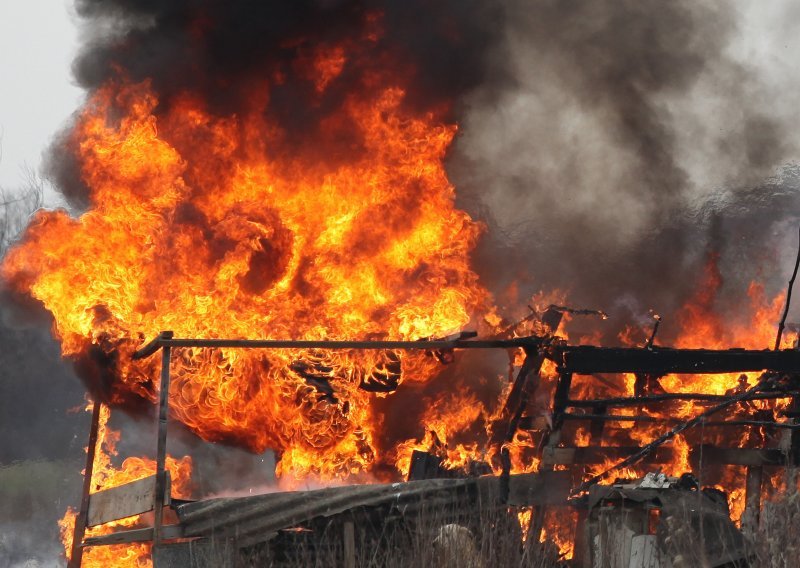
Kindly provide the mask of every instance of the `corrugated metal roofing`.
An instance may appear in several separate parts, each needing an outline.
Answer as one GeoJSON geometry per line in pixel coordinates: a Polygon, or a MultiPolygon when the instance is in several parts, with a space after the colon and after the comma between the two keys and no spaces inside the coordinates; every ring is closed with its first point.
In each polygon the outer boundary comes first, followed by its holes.
{"type": "MultiPolygon", "coordinates": [[[[176,509],[186,536],[212,536],[216,538],[235,536],[240,539],[266,541],[280,530],[297,526],[319,517],[327,517],[362,508],[391,506],[404,513],[410,514],[414,509],[454,506],[471,508],[477,503],[497,503],[500,487],[500,478],[488,476],[478,478],[456,479],[434,479],[398,483],[344,486],[308,491],[278,492],[254,496],[231,498],[216,498],[179,505],[176,509]]],[[[552,472],[547,475],[530,474],[510,476],[510,504],[526,505],[536,503],[563,501],[569,489],[569,480],[560,472],[552,472]]]]}

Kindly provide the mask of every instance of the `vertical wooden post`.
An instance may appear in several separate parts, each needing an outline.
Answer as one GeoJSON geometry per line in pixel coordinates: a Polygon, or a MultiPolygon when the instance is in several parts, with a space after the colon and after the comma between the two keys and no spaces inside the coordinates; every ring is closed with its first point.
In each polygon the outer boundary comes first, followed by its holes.
{"type": "Polygon", "coordinates": [[[80,509],[75,521],[69,568],[79,568],[82,561],[83,543],[87,522],[89,499],[99,427],[99,422],[102,403],[95,401],[93,405],[87,453],[83,487],[80,509]]]}
{"type": "Polygon", "coordinates": [[[549,433],[543,438],[541,446],[542,455],[546,449],[556,448],[561,440],[561,431],[564,421],[564,414],[567,408],[573,373],[563,371],[559,368],[559,376],[553,397],[552,410],[552,427],[549,433]]]}
{"type": "MultiPolygon", "coordinates": [[[[788,443],[789,447],[787,461],[784,470],[787,489],[791,491],[795,489],[797,484],[797,471],[800,464],[800,430],[794,428],[787,431],[784,436],[788,437],[788,443]]],[[[790,423],[796,425],[800,424],[800,420],[796,417],[800,416],[800,397],[792,396],[787,415],[792,417],[790,423]]]]}
{"type": "Polygon", "coordinates": [[[760,517],[761,499],[763,468],[760,466],[747,466],[746,485],[745,508],[742,520],[742,525],[748,525],[754,530],[758,529],[760,517]]]}
{"type": "MultiPolygon", "coordinates": [[[[591,544],[589,541],[587,529],[588,515],[588,509],[584,508],[579,508],[577,512],[577,519],[576,528],[574,536],[574,551],[573,560],[576,566],[588,566],[592,558],[589,552],[591,549],[591,544]]],[[[589,446],[601,446],[605,422],[605,420],[600,419],[595,419],[590,422],[589,437],[589,446]]],[[[596,415],[605,415],[608,410],[607,405],[603,404],[598,404],[592,407],[592,413],[596,415]]]]}
{"type": "Polygon", "coordinates": [[[517,431],[522,415],[527,408],[530,397],[537,390],[539,383],[539,372],[544,361],[543,354],[525,348],[525,358],[507,399],[502,413],[507,419],[506,428],[504,432],[499,428],[493,432],[492,442],[500,445],[501,474],[500,479],[500,502],[507,502],[510,488],[511,457],[507,444],[512,442],[517,431]]]}
{"type": "MultiPolygon", "coordinates": [[[[790,443],[788,464],[791,469],[796,469],[800,464],[800,430],[796,429],[789,429],[789,439],[790,443]]],[[[794,424],[798,424],[799,422],[796,416],[800,416],[800,397],[794,396],[791,401],[789,412],[794,418],[790,421],[794,424]]]]}
{"type": "MultiPolygon", "coordinates": [[[[564,421],[564,413],[567,407],[573,374],[559,368],[559,376],[553,398],[552,409],[552,429],[542,442],[541,447],[540,460],[546,448],[553,449],[560,443],[561,431],[564,421]]],[[[539,542],[545,521],[546,509],[545,505],[539,505],[535,509],[533,514],[528,538],[533,538],[535,542],[539,542]]],[[[552,465],[541,466],[540,471],[553,470],[552,465]]]]}
{"type": "MultiPolygon", "coordinates": [[[[166,474],[166,459],[167,425],[168,414],[171,352],[171,347],[167,345],[162,345],[161,377],[159,403],[157,452],[156,461],[156,473],[154,507],[154,515],[153,546],[161,544],[161,537],[165,491],[167,485],[166,474]]],[[[170,331],[161,331],[160,339],[171,339],[174,334],[170,331]]]]}
{"type": "Polygon", "coordinates": [[[356,564],[354,529],[354,522],[350,520],[344,522],[343,526],[344,554],[344,568],[355,568],[356,564]]]}

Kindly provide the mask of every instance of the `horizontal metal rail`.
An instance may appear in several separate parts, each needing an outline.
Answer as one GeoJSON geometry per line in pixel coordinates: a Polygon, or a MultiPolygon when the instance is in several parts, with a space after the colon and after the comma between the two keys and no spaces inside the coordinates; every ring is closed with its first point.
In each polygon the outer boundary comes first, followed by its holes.
{"type": "Polygon", "coordinates": [[[172,338],[167,331],[162,333],[133,354],[133,359],[147,358],[163,347],[184,348],[306,349],[357,350],[418,350],[441,351],[468,349],[543,349],[545,357],[555,362],[561,371],[577,374],[610,373],[646,373],[658,376],[665,374],[711,374],[769,370],[781,372],[800,372],[800,351],[792,350],[775,351],[734,349],[724,350],[658,348],[646,349],[566,345],[550,337],[532,336],[504,339],[478,339],[452,338],[413,341],[323,340],[279,340],[172,338]]]}
{"type": "Polygon", "coordinates": [[[167,338],[162,334],[134,353],[133,358],[140,359],[149,357],[163,347],[191,348],[235,348],[258,349],[300,349],[363,350],[420,350],[441,351],[459,349],[511,349],[521,347],[531,347],[543,344],[544,339],[540,337],[525,337],[509,339],[471,340],[466,339],[446,340],[389,341],[317,340],[263,340],[229,339],[167,338]]]}

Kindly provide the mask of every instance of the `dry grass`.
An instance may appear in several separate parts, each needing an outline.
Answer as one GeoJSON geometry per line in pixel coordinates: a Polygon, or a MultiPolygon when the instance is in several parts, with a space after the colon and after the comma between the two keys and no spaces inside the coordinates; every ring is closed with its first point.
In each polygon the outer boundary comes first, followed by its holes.
{"type": "Polygon", "coordinates": [[[762,513],[758,529],[746,535],[753,566],[768,568],[794,568],[800,565],[800,492],[795,488],[763,504],[762,513]]]}
{"type": "MultiPolygon", "coordinates": [[[[470,568],[509,567],[554,568],[568,565],[558,560],[558,549],[551,544],[534,544],[532,539],[523,540],[516,512],[503,509],[482,510],[471,515],[455,514],[445,511],[425,511],[406,516],[389,513],[380,525],[361,522],[355,523],[355,564],[357,568],[377,567],[398,568],[412,566],[428,566],[470,568]]],[[[284,533],[278,537],[280,544],[272,547],[255,547],[240,555],[239,566],[269,566],[289,568],[343,566],[345,553],[342,524],[330,521],[316,526],[313,534],[301,532],[284,533]]]]}
{"type": "MultiPolygon", "coordinates": [[[[356,568],[426,566],[469,568],[512,567],[553,568],[579,565],[560,558],[557,547],[551,543],[537,543],[535,538],[524,539],[515,510],[492,508],[468,512],[421,508],[415,511],[381,510],[353,519],[355,541],[354,564],[356,568]]],[[[661,522],[656,534],[660,549],[661,565],[676,568],[788,568],[800,565],[800,493],[796,489],[778,494],[764,504],[759,526],[743,533],[732,529],[724,514],[713,507],[704,510],[700,500],[689,496],[678,505],[661,511],[661,522]]],[[[229,565],[244,567],[318,568],[345,565],[344,532],[341,518],[315,520],[306,530],[281,532],[270,544],[258,545],[241,551],[229,565]]],[[[614,533],[624,526],[636,526],[639,520],[617,515],[607,524],[601,526],[607,545],[596,565],[611,568],[628,564],[615,549],[614,533]]]]}

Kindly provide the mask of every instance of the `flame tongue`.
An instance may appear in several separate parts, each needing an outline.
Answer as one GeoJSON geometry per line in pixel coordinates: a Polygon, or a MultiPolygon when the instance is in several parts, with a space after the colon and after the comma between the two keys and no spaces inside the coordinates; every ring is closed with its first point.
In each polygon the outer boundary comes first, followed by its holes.
{"type": "MultiPolygon", "coordinates": [[[[158,97],[146,83],[111,82],[96,93],[81,115],[72,134],[84,180],[90,190],[91,208],[77,219],[62,212],[39,212],[22,243],[6,257],[2,273],[15,289],[38,299],[54,316],[64,356],[84,357],[93,349],[111,353],[112,400],[120,403],[139,397],[154,399],[155,362],[131,363],[129,355],[139,342],[166,328],[180,336],[252,338],[379,338],[408,339],[445,334],[462,327],[486,297],[467,261],[480,229],[466,214],[454,208],[454,194],[441,162],[456,130],[430,114],[415,115],[403,108],[404,91],[397,85],[350,93],[310,139],[308,151],[283,151],[284,134],[263,115],[257,96],[239,113],[221,117],[210,114],[201,102],[187,93],[157,115],[158,97]],[[328,162],[321,160],[321,147],[335,156],[328,162]],[[336,140],[344,125],[350,132],[348,139],[336,140]]],[[[282,472],[326,477],[368,471],[375,459],[375,439],[382,426],[371,405],[372,395],[357,388],[362,379],[387,366],[386,355],[183,350],[176,357],[170,403],[174,414],[205,439],[232,441],[259,452],[268,447],[283,451],[282,472]],[[336,389],[335,397],[323,396],[297,367],[310,361],[336,389]]],[[[426,357],[401,354],[402,379],[426,381],[436,373],[435,362],[426,357]]],[[[315,64],[320,91],[335,76],[344,52],[315,64]]]]}

